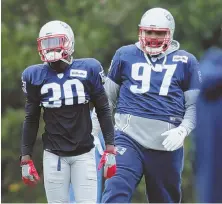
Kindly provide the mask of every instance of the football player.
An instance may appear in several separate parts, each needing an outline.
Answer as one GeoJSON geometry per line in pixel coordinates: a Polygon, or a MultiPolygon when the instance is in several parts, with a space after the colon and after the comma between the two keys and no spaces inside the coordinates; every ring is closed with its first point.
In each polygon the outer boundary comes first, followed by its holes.
{"type": "Polygon", "coordinates": [[[92,126],[89,103],[90,101],[94,104],[100,123],[106,146],[106,151],[111,155],[114,151],[114,132],[108,100],[103,85],[103,69],[100,63],[94,58],[73,59],[72,55],[74,51],[74,34],[70,26],[63,22],[59,21],[50,21],[41,28],[37,41],[39,53],[44,64],[32,65],[25,69],[22,75],[23,90],[27,98],[25,108],[26,114],[22,131],[21,150],[21,156],[22,178],[25,184],[34,185],[40,179],[32,160],[33,147],[36,140],[41,109],[44,111],[43,116],[45,125],[44,132],[42,136],[44,152],[43,159],[44,184],[48,203],[55,203],[59,202],[66,203],[69,201],[69,188],[71,183],[74,189],[75,199],[77,203],[85,202],[96,203],[97,193],[97,177],[94,142],[94,138],[91,134],[92,126]]]}
{"type": "MultiPolygon", "coordinates": [[[[173,39],[175,28],[175,22],[173,17],[170,12],[162,8],[152,8],[143,14],[139,27],[139,41],[134,44],[124,46],[118,49],[113,57],[107,78],[104,85],[107,93],[112,111],[116,108],[115,117],[115,143],[117,152],[116,159],[116,164],[117,168],[116,175],[106,181],[103,195],[102,202],[107,203],[114,203],[131,202],[132,196],[143,175],[145,176],[146,188],[146,192],[149,202],[156,202],[160,203],[169,202],[174,202],[176,203],[181,201],[181,177],[183,166],[184,151],[183,146],[184,140],[195,127],[195,106],[200,80],[200,75],[198,62],[194,55],[184,50],[180,50],[180,44],[173,39]]],[[[94,111],[93,129],[98,129],[98,125],[94,111]]],[[[92,133],[97,135],[99,131],[92,133]]]]}
{"type": "Polygon", "coordinates": [[[199,96],[197,102],[197,125],[195,133],[195,162],[196,184],[197,200],[201,203],[222,203],[222,173],[222,158],[221,160],[222,150],[221,146],[222,140],[222,49],[213,47],[206,52],[201,61],[200,66],[203,78],[199,96]]]}

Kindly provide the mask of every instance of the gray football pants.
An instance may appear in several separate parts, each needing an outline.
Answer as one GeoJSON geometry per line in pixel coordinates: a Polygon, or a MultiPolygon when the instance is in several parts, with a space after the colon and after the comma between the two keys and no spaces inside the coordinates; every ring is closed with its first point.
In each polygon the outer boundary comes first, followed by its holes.
{"type": "Polygon", "coordinates": [[[48,203],[69,203],[69,195],[70,183],[71,183],[74,191],[75,199],[76,203],[96,203],[97,197],[97,176],[95,154],[95,147],[89,152],[78,156],[66,157],[60,157],[54,154],[44,150],[43,160],[44,180],[44,185],[47,199],[48,203]]]}

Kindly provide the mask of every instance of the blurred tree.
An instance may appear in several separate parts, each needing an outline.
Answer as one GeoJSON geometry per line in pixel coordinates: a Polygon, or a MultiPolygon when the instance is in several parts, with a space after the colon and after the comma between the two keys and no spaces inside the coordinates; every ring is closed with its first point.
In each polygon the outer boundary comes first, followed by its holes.
{"type": "MultiPolygon", "coordinates": [[[[185,49],[194,54],[199,58],[203,52],[209,45],[217,43],[214,39],[216,35],[219,24],[221,24],[221,16],[222,0],[188,0],[184,1],[170,0],[161,1],[159,0],[123,0],[56,0],[52,1],[46,0],[19,0],[2,0],[2,90],[2,198],[2,202],[46,202],[43,184],[42,182],[35,188],[31,189],[24,187],[21,182],[19,164],[18,158],[20,153],[20,141],[21,129],[24,116],[23,108],[24,104],[24,98],[20,86],[20,77],[22,72],[27,66],[37,63],[41,63],[37,52],[36,41],[40,29],[42,25],[51,20],[59,19],[68,23],[74,29],[76,42],[74,54],[75,58],[84,57],[94,57],[101,61],[106,71],[108,67],[116,48],[137,41],[138,35],[138,24],[143,13],[151,7],[163,7],[169,10],[174,15],[176,23],[175,39],[181,43],[181,48],[185,49]]],[[[190,155],[190,141],[187,141],[186,146],[185,168],[183,176],[183,202],[194,202],[193,194],[190,155]]],[[[38,138],[34,153],[34,160],[40,173],[42,172],[42,152],[41,137],[38,138]]],[[[142,181],[137,190],[133,198],[134,202],[146,202],[144,188],[144,182],[142,181]]],[[[43,126],[40,127],[39,135],[41,135],[43,126]]]]}

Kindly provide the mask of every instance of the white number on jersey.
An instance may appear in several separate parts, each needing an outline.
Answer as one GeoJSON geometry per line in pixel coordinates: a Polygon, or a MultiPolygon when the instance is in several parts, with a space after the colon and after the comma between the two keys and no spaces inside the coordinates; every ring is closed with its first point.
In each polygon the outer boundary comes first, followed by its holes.
{"type": "MultiPolygon", "coordinates": [[[[151,74],[152,67],[149,64],[145,63],[136,63],[132,65],[131,75],[134,80],[141,81],[141,87],[139,87],[136,85],[132,85],[130,86],[130,90],[134,93],[140,93],[142,94],[148,92],[150,88],[151,74]],[[142,72],[140,75],[139,72],[140,68],[142,68],[142,72]]],[[[175,64],[171,65],[164,65],[163,69],[166,69],[166,72],[163,79],[160,89],[159,95],[165,96],[168,94],[169,86],[170,86],[172,77],[176,69],[177,65],[178,64],[175,64]]],[[[160,70],[159,68],[160,64],[156,64],[155,68],[156,70],[160,70]]]]}
{"type": "Polygon", "coordinates": [[[43,106],[49,108],[57,108],[61,107],[62,103],[61,97],[62,93],[63,90],[64,94],[65,100],[65,105],[73,105],[74,101],[73,100],[73,96],[72,85],[75,85],[78,99],[78,104],[85,103],[86,99],[85,96],[84,87],[81,81],[77,79],[70,79],[72,80],[67,80],[61,87],[60,84],[53,82],[54,83],[44,84],[41,89],[41,94],[46,94],[50,91],[48,90],[52,90],[52,97],[50,97],[48,102],[43,102],[43,106]],[[48,103],[51,102],[52,102],[52,104],[48,103]]]}

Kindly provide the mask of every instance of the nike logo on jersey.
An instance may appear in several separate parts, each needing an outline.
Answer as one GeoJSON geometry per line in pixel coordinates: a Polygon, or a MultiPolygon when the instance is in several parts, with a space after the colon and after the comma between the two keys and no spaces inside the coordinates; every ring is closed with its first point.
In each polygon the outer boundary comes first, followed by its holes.
{"type": "Polygon", "coordinates": [[[70,76],[74,77],[78,77],[85,78],[87,77],[87,71],[83,70],[70,70],[70,76]]]}

